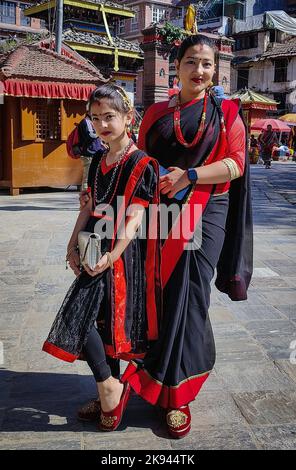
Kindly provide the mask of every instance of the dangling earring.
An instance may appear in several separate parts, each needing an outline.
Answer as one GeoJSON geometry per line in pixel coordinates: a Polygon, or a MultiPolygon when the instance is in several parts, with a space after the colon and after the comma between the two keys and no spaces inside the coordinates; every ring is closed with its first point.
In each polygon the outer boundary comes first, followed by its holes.
{"type": "Polygon", "coordinates": [[[212,86],[213,88],[214,83],[211,81],[208,86],[206,90],[209,94],[211,91],[212,86]]]}

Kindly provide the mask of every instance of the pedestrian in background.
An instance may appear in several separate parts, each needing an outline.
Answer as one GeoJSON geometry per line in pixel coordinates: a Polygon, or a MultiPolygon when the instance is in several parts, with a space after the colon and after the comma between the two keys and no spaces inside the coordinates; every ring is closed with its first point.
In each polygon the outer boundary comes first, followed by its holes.
{"type": "Polygon", "coordinates": [[[258,140],[261,146],[261,152],[263,161],[266,169],[270,169],[271,167],[272,153],[273,147],[279,143],[277,136],[275,131],[272,130],[272,127],[269,123],[267,126],[267,130],[263,130],[259,136],[258,140]]]}

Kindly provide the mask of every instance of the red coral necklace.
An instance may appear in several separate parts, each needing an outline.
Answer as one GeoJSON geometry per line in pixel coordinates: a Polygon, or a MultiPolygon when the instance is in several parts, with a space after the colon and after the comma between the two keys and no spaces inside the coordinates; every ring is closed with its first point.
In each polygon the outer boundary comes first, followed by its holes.
{"type": "Polygon", "coordinates": [[[180,144],[187,148],[191,148],[197,145],[201,138],[203,134],[205,129],[207,103],[208,95],[209,94],[205,93],[203,106],[203,110],[201,116],[201,118],[197,132],[192,142],[187,142],[184,138],[180,125],[181,119],[180,107],[181,107],[179,96],[178,94],[177,99],[177,103],[174,109],[174,115],[173,117],[175,134],[177,139],[180,144]]]}

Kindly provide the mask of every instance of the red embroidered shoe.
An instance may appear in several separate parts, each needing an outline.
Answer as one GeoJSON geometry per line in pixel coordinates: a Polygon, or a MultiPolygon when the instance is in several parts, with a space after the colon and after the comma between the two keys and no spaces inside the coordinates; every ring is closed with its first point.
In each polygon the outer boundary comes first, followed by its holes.
{"type": "Polygon", "coordinates": [[[191,428],[191,415],[189,405],[184,405],[177,409],[171,409],[167,410],[166,419],[167,424],[169,433],[173,438],[179,439],[185,437],[189,432],[191,428]]]}
{"type": "Polygon", "coordinates": [[[130,394],[131,389],[129,384],[127,381],[124,386],[120,401],[116,408],[108,412],[105,412],[101,409],[100,421],[99,426],[100,430],[105,431],[112,431],[116,430],[119,426],[122,419],[123,414],[126,408],[130,394]]]}

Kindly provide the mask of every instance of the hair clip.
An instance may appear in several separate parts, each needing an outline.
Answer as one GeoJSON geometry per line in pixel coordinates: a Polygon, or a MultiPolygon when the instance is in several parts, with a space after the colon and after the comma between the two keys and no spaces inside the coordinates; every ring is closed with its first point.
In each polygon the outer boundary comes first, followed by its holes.
{"type": "Polygon", "coordinates": [[[132,109],[132,105],[128,97],[123,89],[116,88],[116,90],[115,91],[120,95],[124,102],[128,107],[130,109],[132,109]]]}

